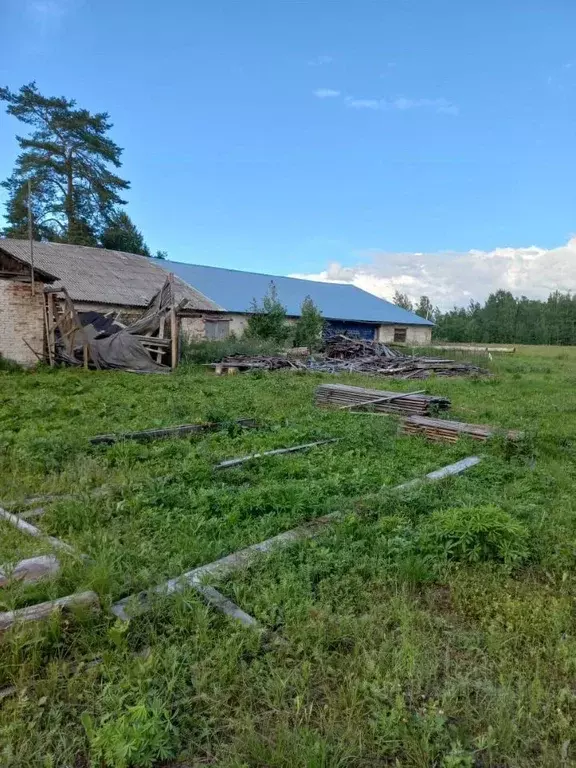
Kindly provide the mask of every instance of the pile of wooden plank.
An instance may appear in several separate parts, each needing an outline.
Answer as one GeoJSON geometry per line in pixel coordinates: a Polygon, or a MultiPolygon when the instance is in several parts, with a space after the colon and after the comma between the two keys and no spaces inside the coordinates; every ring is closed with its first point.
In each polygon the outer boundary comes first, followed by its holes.
{"type": "Polygon", "coordinates": [[[448,409],[451,403],[448,398],[428,395],[421,393],[410,393],[392,392],[338,384],[325,384],[317,387],[315,394],[315,403],[320,406],[337,406],[342,408],[363,407],[377,412],[407,414],[418,414],[422,415],[448,409]]]}
{"type": "Polygon", "coordinates": [[[522,438],[523,433],[517,430],[503,430],[493,426],[481,424],[474,424],[431,418],[418,415],[412,415],[403,421],[402,430],[404,434],[413,435],[423,435],[429,440],[455,442],[462,436],[467,436],[480,441],[485,441],[496,434],[503,434],[507,439],[515,441],[522,438]]]}
{"type": "Polygon", "coordinates": [[[352,338],[342,334],[337,334],[328,338],[325,342],[324,349],[326,356],[332,359],[351,359],[365,357],[382,357],[392,359],[398,357],[402,357],[402,354],[393,350],[383,343],[361,339],[352,338]]]}

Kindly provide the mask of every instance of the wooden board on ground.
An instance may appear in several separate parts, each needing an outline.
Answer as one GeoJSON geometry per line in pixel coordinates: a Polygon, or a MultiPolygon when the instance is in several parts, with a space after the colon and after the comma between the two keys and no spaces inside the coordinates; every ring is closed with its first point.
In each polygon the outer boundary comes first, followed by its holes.
{"type": "Polygon", "coordinates": [[[523,432],[516,430],[504,430],[490,425],[474,424],[430,418],[416,415],[412,415],[404,420],[402,424],[402,433],[409,435],[422,435],[432,441],[444,441],[455,442],[462,436],[467,436],[480,441],[485,441],[494,435],[501,434],[509,440],[515,441],[523,438],[523,432]]]}
{"type": "Polygon", "coordinates": [[[367,406],[372,400],[371,408],[376,412],[406,414],[428,414],[437,410],[447,410],[451,404],[449,398],[418,393],[411,393],[393,392],[339,384],[324,384],[317,387],[315,394],[315,403],[320,406],[352,407],[360,405],[367,406]]]}
{"type": "Polygon", "coordinates": [[[102,444],[111,444],[127,440],[136,440],[141,441],[172,438],[185,436],[189,434],[196,434],[223,430],[231,426],[238,426],[247,429],[253,429],[258,428],[259,424],[253,419],[244,418],[234,420],[230,422],[211,422],[179,425],[174,427],[153,429],[117,434],[106,434],[100,435],[90,438],[90,442],[95,445],[102,444]]]}

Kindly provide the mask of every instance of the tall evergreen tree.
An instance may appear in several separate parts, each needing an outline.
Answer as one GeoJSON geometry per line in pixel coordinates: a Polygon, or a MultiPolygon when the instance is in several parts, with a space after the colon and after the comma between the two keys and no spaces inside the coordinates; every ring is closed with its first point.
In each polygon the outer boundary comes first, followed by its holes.
{"type": "Polygon", "coordinates": [[[151,255],[148,247],[145,242],[142,234],[124,211],[117,211],[109,222],[101,237],[101,243],[103,247],[108,249],[143,255],[149,257],[151,255]]]}
{"type": "Polygon", "coordinates": [[[111,168],[120,168],[122,150],[107,135],[112,126],[107,113],[93,113],[76,107],[76,102],[62,97],[44,97],[33,82],[14,92],[5,87],[0,89],[0,101],[7,102],[7,112],[32,128],[29,137],[17,137],[21,152],[18,157],[12,174],[2,185],[8,191],[7,216],[8,224],[4,231],[6,236],[21,237],[27,236],[26,184],[29,178],[32,187],[36,236],[84,245],[96,245],[98,237],[118,205],[124,204],[119,192],[128,188],[129,183],[114,174],[111,168]]]}

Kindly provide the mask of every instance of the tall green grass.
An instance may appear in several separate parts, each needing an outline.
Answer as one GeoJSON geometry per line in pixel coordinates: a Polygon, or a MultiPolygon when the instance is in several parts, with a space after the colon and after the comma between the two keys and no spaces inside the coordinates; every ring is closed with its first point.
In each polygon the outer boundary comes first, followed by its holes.
{"type": "MultiPolygon", "coordinates": [[[[503,442],[444,445],[398,436],[396,419],[317,409],[313,404],[314,387],[331,378],[321,374],[263,373],[220,378],[192,364],[171,377],[143,377],[117,372],[51,371],[0,373],[0,499],[17,501],[41,492],[73,492],[76,496],[47,504],[42,529],[67,541],[91,560],[66,556],[58,579],[30,586],[15,584],[0,592],[1,608],[7,610],[85,589],[97,590],[104,610],[100,614],[80,613],[10,632],[0,643],[0,686],[16,685],[17,693],[0,701],[0,766],[158,766],[180,759],[189,765],[250,766],[568,766],[576,761],[573,741],[575,660],[576,458],[574,386],[576,379],[576,350],[523,349],[500,359],[494,376],[484,379],[432,378],[421,384],[431,393],[450,396],[455,418],[523,429],[528,438],[516,447],[503,442]],[[203,605],[195,593],[157,598],[152,611],[122,625],[105,610],[113,601],[335,509],[345,518],[318,538],[274,553],[219,586],[268,630],[264,636],[241,627],[203,605]],[[87,438],[95,434],[245,416],[259,418],[263,429],[157,442],[92,446],[87,438]],[[486,455],[482,463],[462,476],[397,495],[388,488],[480,450],[486,455]],[[212,467],[218,460],[331,436],[344,439],[306,453],[272,457],[217,474],[212,467]]],[[[2,560],[10,563],[44,548],[5,526],[0,529],[2,560]]],[[[337,381],[408,392],[414,384],[345,374],[337,381]]]]}

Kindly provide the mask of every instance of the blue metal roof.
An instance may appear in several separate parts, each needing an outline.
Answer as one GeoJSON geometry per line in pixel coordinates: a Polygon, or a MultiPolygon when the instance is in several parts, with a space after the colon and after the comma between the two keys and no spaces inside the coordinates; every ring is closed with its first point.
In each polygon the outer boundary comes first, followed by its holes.
{"type": "Polygon", "coordinates": [[[248,312],[254,297],[259,303],[268,291],[272,280],[275,284],[279,299],[286,308],[288,315],[299,316],[301,305],[306,296],[310,296],[325,318],[386,324],[391,323],[432,326],[431,322],[350,284],[328,283],[221,268],[159,260],[154,263],[171,272],[215,302],[228,312],[241,313],[248,312]]]}

